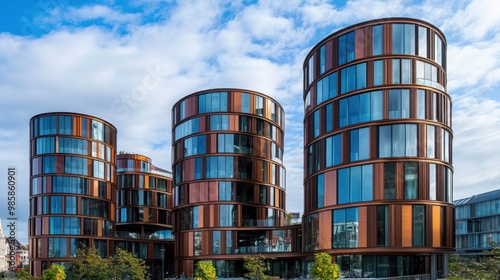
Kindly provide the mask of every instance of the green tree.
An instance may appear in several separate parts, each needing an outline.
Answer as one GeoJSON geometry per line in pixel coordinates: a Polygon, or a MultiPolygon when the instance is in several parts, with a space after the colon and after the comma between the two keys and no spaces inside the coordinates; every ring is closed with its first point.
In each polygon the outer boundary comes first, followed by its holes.
{"type": "Polygon", "coordinates": [[[47,269],[43,271],[41,279],[44,280],[65,280],[66,278],[65,268],[61,265],[56,264],[52,264],[49,269],[47,269]]]}
{"type": "Polygon", "coordinates": [[[244,259],[244,268],[250,272],[244,274],[244,277],[258,280],[263,279],[261,280],[266,280],[270,278],[266,273],[270,268],[268,262],[268,258],[262,255],[260,255],[255,257],[245,256],[244,259]]]}
{"type": "Polygon", "coordinates": [[[216,270],[211,261],[200,261],[196,263],[195,276],[195,280],[215,280],[216,278],[216,270]]]}
{"type": "Polygon", "coordinates": [[[489,243],[493,249],[486,251],[489,255],[480,256],[478,259],[460,258],[456,255],[450,256],[449,269],[447,279],[457,280],[460,279],[475,279],[496,280],[500,280],[500,248],[495,242],[489,243]]]}
{"type": "Polygon", "coordinates": [[[112,279],[111,275],[110,262],[106,259],[101,258],[98,253],[98,251],[93,247],[88,248],[80,249],[76,249],[76,256],[71,259],[71,264],[68,271],[68,279],[84,279],[89,280],[112,279]]]}
{"type": "Polygon", "coordinates": [[[128,252],[117,247],[115,256],[109,260],[111,265],[110,267],[111,273],[116,279],[123,279],[142,280],[146,278],[147,271],[147,267],[144,260],[140,259],[134,257],[132,253],[128,252]]]}
{"type": "Polygon", "coordinates": [[[16,276],[18,280],[30,280],[37,279],[31,275],[29,271],[29,266],[25,266],[23,269],[16,272],[16,276]]]}
{"type": "Polygon", "coordinates": [[[327,253],[316,253],[314,259],[315,257],[315,261],[310,269],[309,274],[312,279],[327,280],[337,279],[340,278],[340,273],[338,265],[332,262],[332,256],[327,253]]]}

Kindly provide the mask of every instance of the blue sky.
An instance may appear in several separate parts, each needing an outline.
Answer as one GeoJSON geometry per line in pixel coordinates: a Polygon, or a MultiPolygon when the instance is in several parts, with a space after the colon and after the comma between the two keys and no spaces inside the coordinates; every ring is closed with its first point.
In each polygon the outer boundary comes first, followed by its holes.
{"type": "MultiPolygon", "coordinates": [[[[18,239],[27,243],[27,221],[29,213],[29,119],[36,114],[52,111],[69,111],[90,114],[112,122],[118,128],[118,149],[150,156],[156,166],[170,170],[171,132],[170,110],[173,104],[187,94],[208,88],[225,87],[247,88],[270,95],[283,105],[286,114],[285,155],[284,160],[287,170],[287,211],[302,211],[302,144],[302,64],[306,54],[320,40],[339,29],[363,21],[385,17],[415,17],[432,23],[445,33],[448,43],[448,91],[453,98],[454,170],[455,199],[495,189],[500,186],[500,97],[500,22],[496,0],[407,1],[401,0],[302,1],[298,0],[251,1],[201,1],[148,0],[132,1],[21,0],[1,2],[0,11],[0,181],[6,182],[7,166],[16,166],[18,170],[18,239]],[[139,99],[134,97],[137,91],[143,93],[139,99]]],[[[3,193],[0,197],[0,215],[6,224],[7,211],[6,199],[3,193]]]]}

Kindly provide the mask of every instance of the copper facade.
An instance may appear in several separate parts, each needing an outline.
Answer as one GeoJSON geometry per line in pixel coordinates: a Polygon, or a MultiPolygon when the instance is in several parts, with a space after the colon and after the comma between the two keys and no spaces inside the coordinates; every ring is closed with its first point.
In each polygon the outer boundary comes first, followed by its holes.
{"type": "Polygon", "coordinates": [[[307,55],[304,64],[305,139],[304,172],[305,207],[304,220],[304,252],[314,253],[321,250],[334,254],[344,276],[354,277],[387,277],[420,274],[438,275],[446,270],[446,254],[454,251],[452,189],[452,159],[451,100],[446,91],[446,39],[440,30],[426,22],[404,18],[393,18],[370,21],[346,28],[325,38],[307,55]]]}

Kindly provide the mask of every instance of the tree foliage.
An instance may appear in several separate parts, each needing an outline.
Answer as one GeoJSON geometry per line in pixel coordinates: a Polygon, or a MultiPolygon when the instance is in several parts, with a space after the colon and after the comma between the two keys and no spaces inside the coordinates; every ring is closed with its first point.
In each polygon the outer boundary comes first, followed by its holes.
{"type": "Polygon", "coordinates": [[[255,257],[245,256],[244,259],[244,268],[250,272],[244,274],[244,277],[258,280],[263,279],[261,280],[266,280],[270,278],[270,276],[266,275],[266,273],[270,268],[268,261],[268,260],[269,259],[262,255],[260,255],[255,257]]]}
{"type": "Polygon", "coordinates": [[[490,244],[493,249],[486,251],[490,254],[488,255],[481,256],[476,259],[467,259],[465,258],[461,259],[456,255],[451,256],[449,264],[449,271],[446,279],[451,279],[455,280],[462,279],[475,279],[496,280],[500,280],[500,248],[497,243],[491,242],[490,244]]]}
{"type": "Polygon", "coordinates": [[[117,247],[115,256],[107,259],[101,258],[95,248],[86,248],[84,249],[77,249],[76,256],[72,258],[70,267],[68,271],[68,279],[84,279],[89,280],[112,279],[123,279],[142,280],[146,278],[147,270],[144,260],[135,258],[132,254],[117,247]]]}
{"type": "Polygon", "coordinates": [[[37,279],[31,275],[29,271],[29,266],[24,266],[22,270],[17,271],[16,274],[17,279],[22,280],[30,280],[37,279]]]}
{"type": "Polygon", "coordinates": [[[338,265],[332,262],[332,256],[327,253],[316,253],[315,256],[315,260],[314,264],[310,268],[309,274],[312,279],[327,280],[331,280],[340,278],[340,271],[338,265]]]}
{"type": "Polygon", "coordinates": [[[49,268],[43,271],[41,278],[43,280],[65,280],[66,278],[65,267],[61,265],[56,264],[52,264],[49,268]]]}
{"type": "Polygon", "coordinates": [[[215,280],[216,278],[216,270],[211,261],[200,261],[196,263],[196,264],[195,274],[196,280],[215,280]]]}

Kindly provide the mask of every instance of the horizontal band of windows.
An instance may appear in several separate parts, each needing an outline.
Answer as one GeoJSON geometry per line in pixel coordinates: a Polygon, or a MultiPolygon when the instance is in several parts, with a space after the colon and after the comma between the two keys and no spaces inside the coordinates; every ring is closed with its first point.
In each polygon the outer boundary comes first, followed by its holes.
{"type": "Polygon", "coordinates": [[[72,135],[86,137],[104,142],[112,146],[116,146],[116,130],[110,126],[99,121],[93,120],[78,116],[69,116],[59,115],[58,117],[54,116],[44,116],[37,118],[32,121],[32,133],[33,137],[57,134],[72,135]],[[77,132],[74,126],[75,122],[80,129],[77,132]]]}

